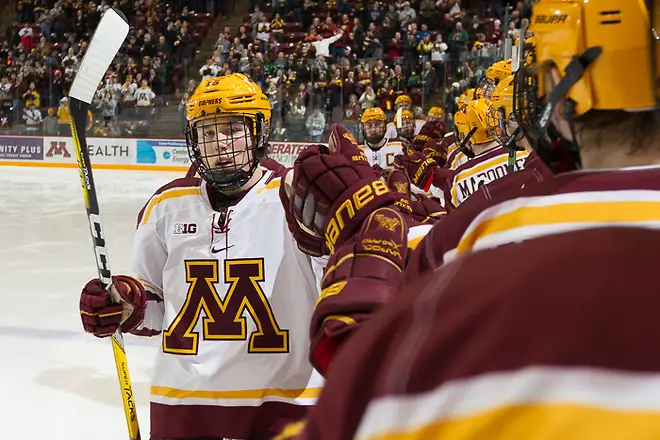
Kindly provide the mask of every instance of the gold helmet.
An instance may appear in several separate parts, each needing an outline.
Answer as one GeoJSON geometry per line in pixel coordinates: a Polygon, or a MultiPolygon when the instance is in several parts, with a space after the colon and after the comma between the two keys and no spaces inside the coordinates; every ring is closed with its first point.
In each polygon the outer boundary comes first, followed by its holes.
{"type": "Polygon", "coordinates": [[[500,81],[499,83],[492,93],[491,100],[493,107],[498,108],[504,108],[505,112],[505,117],[508,118],[513,111],[514,83],[514,75],[509,75],[509,76],[500,81]]]}
{"type": "Polygon", "coordinates": [[[186,109],[187,125],[185,131],[188,150],[198,174],[216,190],[228,190],[240,188],[252,177],[267,149],[271,117],[271,104],[261,90],[260,86],[244,75],[236,73],[202,80],[189,100],[186,109]]]}
{"type": "Polygon", "coordinates": [[[468,102],[475,99],[479,99],[483,98],[483,91],[478,88],[472,88],[464,91],[460,96],[457,101],[457,105],[459,110],[464,109],[468,102]]]}
{"type": "Polygon", "coordinates": [[[510,136],[515,133],[518,126],[513,115],[514,80],[515,76],[511,75],[502,80],[498,85],[493,92],[491,101],[492,105],[490,112],[488,114],[488,125],[497,127],[496,132],[496,136],[499,143],[505,145],[510,136]]]}
{"type": "Polygon", "coordinates": [[[403,103],[407,103],[411,105],[412,105],[412,99],[407,95],[400,95],[396,98],[395,103],[395,105],[398,105],[403,103]]]}
{"type": "Polygon", "coordinates": [[[470,143],[476,145],[491,142],[496,139],[498,126],[496,121],[492,119],[489,115],[492,111],[492,104],[490,100],[485,99],[471,100],[467,105],[464,111],[465,117],[462,128],[457,124],[462,134],[468,133],[472,133],[469,139],[470,143]]]}
{"type": "Polygon", "coordinates": [[[444,120],[445,113],[443,108],[435,106],[428,111],[428,112],[426,120],[428,121],[439,120],[444,120]]]}
{"type": "Polygon", "coordinates": [[[572,125],[575,117],[583,116],[592,111],[610,111],[623,110],[628,112],[645,111],[658,108],[658,74],[660,66],[660,57],[657,33],[660,28],[660,17],[655,0],[600,0],[587,2],[583,0],[540,0],[532,5],[531,30],[534,34],[536,70],[528,71],[517,80],[516,104],[525,114],[520,126],[537,149],[545,149],[544,138],[551,116],[560,100],[566,99],[561,116],[572,125]],[[549,71],[555,67],[560,76],[549,93],[545,89],[552,77],[549,71]],[[532,124],[523,124],[528,119],[532,124]]]}
{"type": "Polygon", "coordinates": [[[413,104],[412,100],[408,95],[404,95],[402,94],[397,97],[395,101],[395,109],[402,108],[406,109],[408,110],[412,108],[412,104],[413,104]]]}
{"type": "Polygon", "coordinates": [[[490,66],[487,70],[485,76],[479,83],[478,87],[482,92],[482,96],[487,99],[491,99],[492,93],[494,89],[499,83],[503,79],[511,75],[512,74],[511,63],[512,59],[506,59],[508,60],[499,61],[490,66]]]}
{"type": "Polygon", "coordinates": [[[361,117],[362,129],[362,133],[365,140],[368,145],[376,145],[382,141],[386,133],[386,116],[383,110],[378,107],[372,107],[364,110],[361,117]]]}

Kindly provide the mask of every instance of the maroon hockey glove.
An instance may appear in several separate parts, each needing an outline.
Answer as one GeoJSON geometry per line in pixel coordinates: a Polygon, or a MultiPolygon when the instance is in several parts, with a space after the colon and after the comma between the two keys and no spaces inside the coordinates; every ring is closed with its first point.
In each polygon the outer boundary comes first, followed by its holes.
{"type": "Polygon", "coordinates": [[[424,123],[419,132],[413,139],[413,145],[416,150],[421,151],[425,143],[428,141],[438,142],[441,141],[444,136],[446,131],[446,127],[443,121],[429,121],[424,123]]]}
{"type": "Polygon", "coordinates": [[[447,147],[446,143],[442,141],[438,142],[432,141],[427,141],[423,146],[421,150],[422,153],[426,158],[430,158],[434,160],[438,166],[445,166],[447,159],[447,147]]]}
{"type": "Polygon", "coordinates": [[[129,276],[112,276],[113,284],[111,288],[121,297],[121,303],[114,302],[110,293],[102,288],[100,279],[94,279],[88,282],[81,293],[80,304],[80,310],[83,326],[86,332],[91,333],[98,337],[106,337],[112,335],[119,327],[122,332],[129,332],[137,327],[143,321],[146,306],[147,296],[143,286],[140,282],[129,276]]]}
{"type": "Polygon", "coordinates": [[[299,155],[294,164],[294,174],[291,186],[292,194],[290,205],[291,214],[296,223],[294,227],[299,228],[304,227],[323,237],[328,251],[332,254],[336,246],[339,246],[355,233],[367,216],[376,209],[393,202],[393,198],[384,182],[377,177],[350,131],[340,124],[334,124],[327,147],[320,145],[310,146],[299,155]]]}
{"type": "Polygon", "coordinates": [[[428,191],[433,179],[433,170],[438,166],[433,158],[427,158],[422,152],[416,151],[408,151],[408,154],[396,155],[394,159],[394,167],[406,173],[412,184],[425,191],[428,191]]]}
{"type": "Polygon", "coordinates": [[[395,198],[394,206],[395,206],[404,214],[408,216],[412,216],[412,211],[410,193],[410,182],[406,174],[401,170],[394,168],[390,173],[387,179],[387,185],[395,198]]]}
{"type": "Polygon", "coordinates": [[[420,224],[433,224],[445,215],[448,211],[438,202],[422,194],[411,194],[411,198],[412,216],[413,220],[420,224]]]}
{"type": "Polygon", "coordinates": [[[407,242],[408,226],[403,216],[395,209],[388,207],[377,209],[367,217],[358,233],[336,251],[327,263],[321,285],[322,292],[312,317],[310,332],[311,345],[310,354],[311,363],[323,374],[327,371],[335,354],[344,340],[394,295],[402,278],[403,270],[407,255],[407,242]]]}
{"type": "Polygon", "coordinates": [[[446,214],[445,208],[438,202],[421,194],[413,194],[410,189],[410,183],[405,173],[395,168],[390,174],[387,181],[388,186],[392,192],[397,198],[395,204],[403,214],[409,215],[412,221],[409,225],[426,224],[430,224],[435,222],[442,216],[446,214]]]}
{"type": "Polygon", "coordinates": [[[328,254],[323,237],[313,230],[307,227],[297,220],[293,213],[291,188],[290,186],[294,171],[290,168],[283,177],[279,192],[280,199],[284,208],[288,228],[296,242],[298,248],[304,253],[311,256],[317,257],[328,254]]]}

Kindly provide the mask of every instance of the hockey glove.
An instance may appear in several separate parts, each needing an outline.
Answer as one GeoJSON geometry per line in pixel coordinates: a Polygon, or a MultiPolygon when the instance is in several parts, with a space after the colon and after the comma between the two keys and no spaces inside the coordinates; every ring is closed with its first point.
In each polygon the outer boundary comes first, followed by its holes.
{"type": "Polygon", "coordinates": [[[408,226],[401,214],[395,209],[387,207],[375,210],[367,217],[358,233],[336,251],[327,263],[321,283],[322,292],[314,311],[310,329],[311,346],[310,351],[311,363],[323,374],[327,371],[335,354],[345,339],[395,294],[401,279],[407,255],[407,242],[408,226]]]}
{"type": "Polygon", "coordinates": [[[113,302],[111,294],[102,288],[100,280],[94,279],[88,282],[81,293],[80,304],[80,310],[83,326],[86,332],[91,333],[98,337],[106,337],[112,335],[119,327],[122,332],[129,332],[142,323],[146,307],[147,295],[142,284],[131,276],[112,276],[113,283],[111,287],[112,291],[121,297],[121,303],[113,302]]]}
{"type": "Polygon", "coordinates": [[[294,164],[294,174],[291,186],[292,194],[290,203],[291,217],[296,223],[295,228],[305,228],[324,238],[325,244],[330,254],[356,232],[366,217],[376,209],[392,203],[393,198],[385,184],[377,176],[349,130],[339,124],[334,124],[327,147],[320,145],[310,146],[301,153],[294,164]]]}
{"type": "Polygon", "coordinates": [[[408,154],[396,155],[394,159],[394,167],[402,172],[406,173],[412,184],[425,191],[428,191],[433,180],[433,170],[438,166],[433,158],[427,158],[422,152],[416,151],[408,151],[408,154]]]}
{"type": "Polygon", "coordinates": [[[429,121],[424,123],[419,132],[413,139],[413,145],[416,150],[421,151],[424,145],[427,141],[440,142],[444,136],[446,131],[446,127],[443,121],[429,121]]]}

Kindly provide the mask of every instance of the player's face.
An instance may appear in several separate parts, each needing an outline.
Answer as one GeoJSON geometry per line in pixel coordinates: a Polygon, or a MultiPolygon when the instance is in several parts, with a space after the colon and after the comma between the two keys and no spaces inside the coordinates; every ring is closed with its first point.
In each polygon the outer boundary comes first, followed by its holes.
{"type": "Polygon", "coordinates": [[[377,138],[385,134],[385,124],[380,121],[368,121],[364,126],[364,130],[366,137],[371,138],[377,138]]]}
{"type": "Polygon", "coordinates": [[[403,102],[399,104],[399,107],[405,110],[411,110],[411,104],[408,102],[403,102]]]}
{"type": "Polygon", "coordinates": [[[442,118],[438,116],[434,115],[427,115],[426,120],[427,121],[440,121],[442,118]]]}
{"type": "Polygon", "coordinates": [[[402,120],[402,126],[401,130],[402,134],[407,135],[411,135],[414,131],[414,122],[411,118],[407,118],[402,120]]]}
{"type": "Polygon", "coordinates": [[[241,116],[232,116],[230,117],[212,118],[201,121],[196,128],[199,148],[205,165],[210,169],[243,170],[248,171],[250,167],[252,152],[253,139],[250,133],[250,120],[241,116]]]}

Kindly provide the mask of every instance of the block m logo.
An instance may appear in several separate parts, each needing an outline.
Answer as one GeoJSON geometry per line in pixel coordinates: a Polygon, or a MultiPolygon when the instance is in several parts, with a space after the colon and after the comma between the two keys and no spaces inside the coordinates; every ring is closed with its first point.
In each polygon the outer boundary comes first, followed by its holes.
{"type": "Polygon", "coordinates": [[[67,158],[71,156],[66,147],[66,142],[51,141],[49,150],[46,154],[47,157],[53,157],[54,155],[58,155],[67,158]]]}

